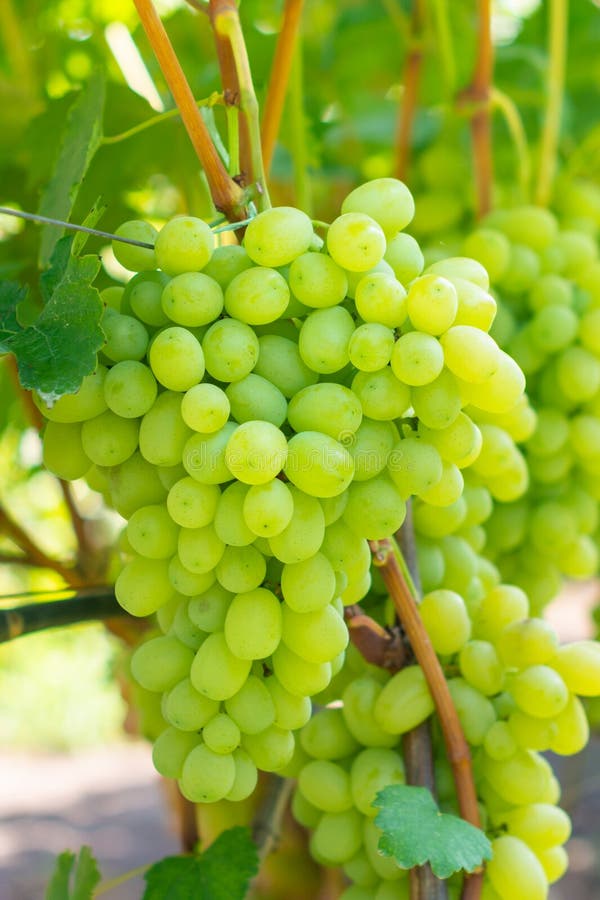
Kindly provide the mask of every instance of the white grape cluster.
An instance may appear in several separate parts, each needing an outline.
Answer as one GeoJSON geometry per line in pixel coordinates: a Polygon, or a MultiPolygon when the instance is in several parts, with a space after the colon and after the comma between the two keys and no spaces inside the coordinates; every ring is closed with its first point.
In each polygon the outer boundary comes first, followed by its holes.
{"type": "Polygon", "coordinates": [[[102,362],[77,393],[42,408],[49,421],[43,436],[46,466],[64,478],[86,477],[128,521],[122,545],[126,562],[116,581],[117,600],[134,617],[156,614],[160,632],[141,643],[132,660],[133,675],[143,688],[160,694],[167,727],[154,744],[154,760],[160,773],[178,779],[183,793],[193,801],[240,800],[253,791],[258,769],[282,772],[294,754],[294,733],[311,715],[310,697],[323,691],[343,665],[348,636],[342,610],[366,596],[372,581],[369,542],[390,536],[403,524],[408,497],[419,496],[418,518],[461,504],[465,469],[487,458],[479,476],[496,493],[507,483],[518,494],[527,483],[515,444],[503,454],[464,408],[495,418],[526,407],[523,373],[488,334],[496,309],[482,265],[465,257],[444,261],[422,273],[423,258],[416,241],[402,231],[415,213],[412,195],[400,181],[382,178],[350,192],[322,242],[305,213],[287,206],[261,212],[247,227],[243,244],[216,247],[209,225],[192,217],[175,217],[157,233],[145,222],[124,223],[119,234],[153,243],[154,250],[115,244],[116,257],[135,274],[123,289],[107,288],[102,362]]]}
{"type": "Polygon", "coordinates": [[[561,228],[553,213],[533,206],[493,212],[464,242],[464,250],[485,264],[499,297],[499,314],[493,330],[500,344],[515,358],[527,376],[528,392],[537,414],[537,425],[530,435],[515,434],[523,443],[532,485],[526,499],[497,505],[488,524],[488,553],[496,560],[505,577],[525,587],[536,609],[542,608],[559,590],[563,577],[588,578],[598,570],[598,518],[600,458],[600,263],[594,223],[576,219],[561,228]]]}

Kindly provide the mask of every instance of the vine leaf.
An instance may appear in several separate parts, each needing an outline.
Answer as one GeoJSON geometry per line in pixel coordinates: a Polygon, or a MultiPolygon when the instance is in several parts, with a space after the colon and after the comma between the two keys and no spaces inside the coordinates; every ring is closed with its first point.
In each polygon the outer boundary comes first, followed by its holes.
{"type": "Polygon", "coordinates": [[[447,879],[455,872],[461,870],[471,872],[492,856],[491,843],[482,831],[460,818],[440,811],[430,791],[423,787],[403,785],[390,785],[378,793],[373,805],[381,809],[374,822],[384,832],[379,841],[379,849],[384,856],[393,856],[399,866],[406,869],[429,863],[435,875],[442,879],[447,879]]]}
{"type": "Polygon", "coordinates": [[[40,288],[45,305],[35,321],[24,327],[19,323],[18,306],[26,297],[27,290],[12,282],[0,282],[0,352],[12,352],[16,357],[20,382],[24,388],[36,390],[47,403],[52,403],[62,395],[77,392],[83,377],[92,372],[96,365],[98,351],[105,340],[100,325],[103,307],[98,291],[91,285],[100,268],[100,260],[95,255],[78,256],[73,254],[73,238],[69,236],[59,240],[53,252],[50,267],[40,278],[40,288]]]}
{"type": "Polygon", "coordinates": [[[145,874],[147,884],[143,900],[190,900],[243,900],[247,893],[249,882],[258,873],[258,855],[248,828],[235,827],[223,832],[201,855],[167,857],[151,867],[145,874]]]}
{"type": "Polygon", "coordinates": [[[77,857],[72,851],[65,851],[57,857],[52,875],[45,894],[45,900],[88,900],[92,898],[94,889],[99,882],[101,877],[90,847],[82,846],[77,857]]]}
{"type": "MultiPolygon", "coordinates": [[[[52,178],[43,193],[38,210],[40,214],[68,221],[82,181],[93,158],[101,143],[102,137],[102,123],[105,95],[105,79],[101,71],[96,71],[74,101],[67,116],[60,152],[56,161],[52,178]]],[[[39,260],[42,268],[46,267],[50,261],[55,247],[63,232],[59,226],[45,225],[42,230],[39,260]]]]}

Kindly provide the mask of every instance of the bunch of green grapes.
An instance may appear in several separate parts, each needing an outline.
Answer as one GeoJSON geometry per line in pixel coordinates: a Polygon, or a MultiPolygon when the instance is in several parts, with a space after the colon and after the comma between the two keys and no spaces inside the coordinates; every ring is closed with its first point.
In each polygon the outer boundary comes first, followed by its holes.
{"type": "Polygon", "coordinates": [[[192,217],[176,217],[157,233],[146,223],[124,223],[119,234],[155,245],[153,249],[115,245],[116,256],[125,267],[138,272],[124,287],[107,289],[102,362],[77,393],[40,406],[48,420],[44,435],[44,460],[62,478],[86,477],[128,522],[122,544],[124,565],[116,581],[116,599],[131,616],[156,616],[160,633],[144,641],[132,656],[132,675],[144,689],[160,694],[162,714],[168,725],[154,744],[154,764],[163,775],[177,779],[185,796],[195,802],[243,799],[254,790],[258,770],[285,772],[295,750],[294,732],[310,720],[311,697],[324,691],[343,666],[348,637],[343,608],[365,597],[372,582],[369,541],[392,536],[404,522],[407,498],[419,497],[417,516],[431,519],[462,502],[465,470],[474,468],[491,492],[511,499],[525,490],[527,478],[520,454],[502,425],[487,425],[526,407],[523,372],[488,334],[496,309],[482,265],[464,258],[424,268],[418,243],[403,231],[415,212],[411,194],[400,181],[381,179],[358,187],[345,199],[340,216],[328,227],[325,241],[315,235],[311,220],[297,208],[279,207],[260,213],[248,225],[242,245],[216,247],[209,225],[192,217]],[[466,409],[486,413],[486,425],[478,425],[466,409]],[[454,282],[462,279],[471,288],[459,291],[454,282]]]}
{"type": "Polygon", "coordinates": [[[522,500],[498,503],[487,525],[487,552],[497,562],[505,577],[525,587],[538,610],[557,593],[563,577],[582,578],[593,576],[598,568],[598,519],[600,456],[600,265],[597,241],[585,221],[573,219],[568,227],[560,227],[553,213],[533,206],[493,212],[464,242],[463,250],[486,264],[499,301],[499,314],[492,333],[526,373],[529,398],[537,414],[536,427],[528,437],[518,433],[530,473],[530,489],[522,500]]]}
{"type": "MultiPolygon", "coordinates": [[[[457,591],[444,587],[426,592],[419,609],[431,641],[447,674],[449,688],[471,751],[483,825],[491,840],[494,854],[486,869],[484,896],[490,900],[545,900],[549,885],[564,875],[568,861],[564,846],[571,832],[569,817],[557,806],[561,790],[543,752],[549,750],[567,756],[578,752],[587,744],[589,729],[581,698],[600,696],[600,644],[588,640],[560,646],[555,631],[545,620],[529,617],[529,599],[519,587],[502,583],[496,567],[482,559],[480,574],[484,594],[479,602],[470,606],[457,591]]],[[[352,883],[343,900],[409,897],[407,873],[377,851],[380,832],[374,821],[378,809],[372,805],[377,792],[390,784],[404,784],[401,736],[431,716],[434,706],[422,670],[412,663],[395,674],[367,665],[353,648],[337,681],[336,703],[319,711],[300,732],[301,750],[294,763],[297,786],[293,803],[294,816],[311,831],[311,854],[323,864],[341,866],[352,883]]],[[[435,775],[441,809],[457,814],[456,792],[438,725],[434,724],[435,775]]],[[[460,880],[450,879],[450,891],[460,892],[460,880]]]]}

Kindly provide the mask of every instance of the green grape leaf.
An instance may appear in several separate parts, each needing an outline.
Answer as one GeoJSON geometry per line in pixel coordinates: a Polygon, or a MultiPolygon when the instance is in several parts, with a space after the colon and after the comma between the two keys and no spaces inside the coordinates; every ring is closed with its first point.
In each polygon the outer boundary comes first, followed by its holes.
{"type": "MultiPolygon", "coordinates": [[[[59,219],[68,220],[83,179],[102,139],[102,122],[105,94],[105,79],[101,71],[96,71],[74,101],[68,113],[61,146],[52,177],[42,195],[39,207],[40,214],[59,219]]],[[[63,232],[61,226],[45,225],[42,230],[39,260],[42,268],[46,267],[50,261],[54,249],[63,232]]]]}
{"type": "Polygon", "coordinates": [[[65,851],[57,857],[52,875],[45,894],[45,900],[91,900],[94,890],[101,878],[96,861],[89,846],[82,846],[77,857],[70,851],[65,851]]]}
{"type": "Polygon", "coordinates": [[[381,809],[374,822],[384,832],[379,841],[379,849],[384,856],[393,856],[399,866],[406,869],[429,863],[435,875],[442,879],[448,878],[455,872],[461,870],[471,872],[492,856],[491,843],[482,831],[458,817],[440,812],[430,791],[423,787],[403,785],[390,785],[378,793],[373,805],[381,809]]]}
{"type": "Polygon", "coordinates": [[[17,310],[18,304],[26,298],[28,290],[15,282],[7,281],[2,281],[0,284],[0,352],[8,352],[9,348],[6,344],[15,333],[19,331],[20,327],[17,316],[17,310]]]}
{"type": "Polygon", "coordinates": [[[190,900],[243,900],[247,893],[249,882],[258,873],[258,856],[248,828],[235,827],[223,832],[201,855],[167,857],[152,866],[145,874],[147,885],[143,896],[143,900],[190,900]]]}

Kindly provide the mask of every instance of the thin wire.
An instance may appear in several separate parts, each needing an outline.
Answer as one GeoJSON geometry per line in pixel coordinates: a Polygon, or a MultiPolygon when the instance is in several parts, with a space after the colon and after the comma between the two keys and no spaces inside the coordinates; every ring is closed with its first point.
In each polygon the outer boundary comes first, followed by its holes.
{"type": "Polygon", "coordinates": [[[36,214],[29,213],[5,207],[0,207],[0,214],[5,214],[10,215],[30,221],[59,226],[73,230],[106,238],[124,243],[141,247],[148,249],[155,249],[153,244],[132,239],[113,234],[85,226],[75,224],[36,214]]]}

